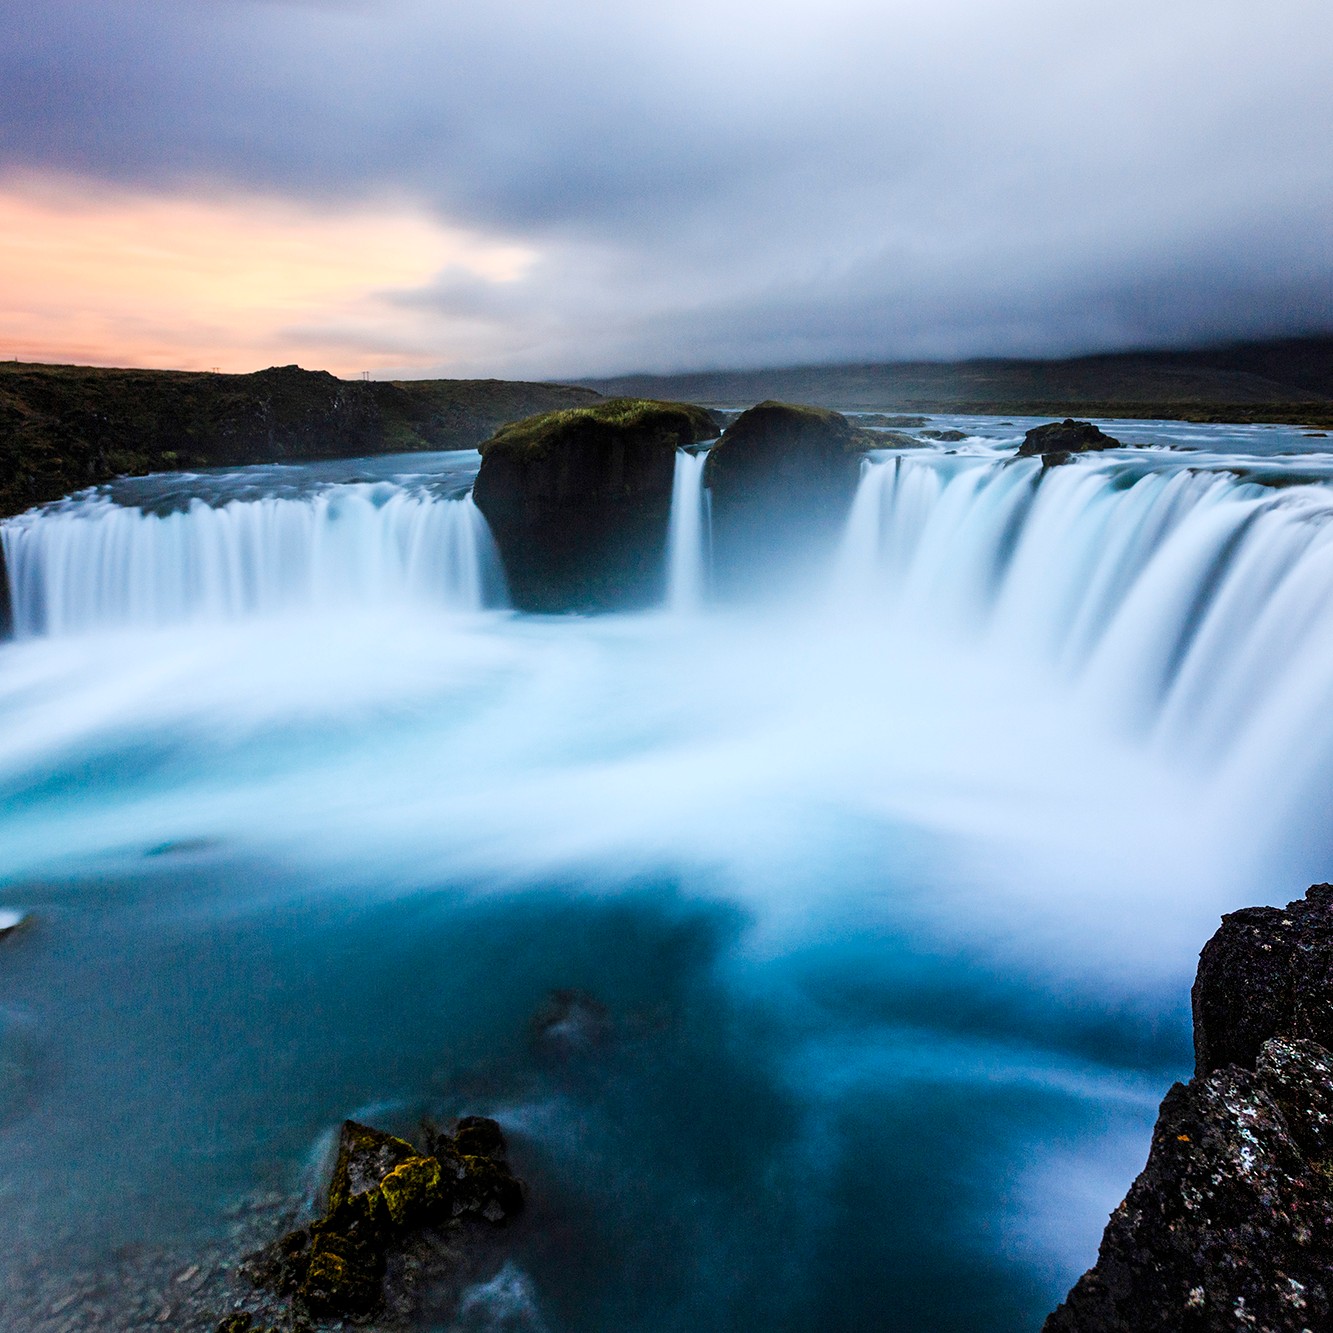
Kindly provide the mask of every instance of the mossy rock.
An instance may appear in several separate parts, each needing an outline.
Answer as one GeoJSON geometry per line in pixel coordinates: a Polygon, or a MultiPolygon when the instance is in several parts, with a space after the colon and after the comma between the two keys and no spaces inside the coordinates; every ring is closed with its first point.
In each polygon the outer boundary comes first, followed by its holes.
{"type": "Polygon", "coordinates": [[[293,1231],[248,1261],[248,1271],[257,1285],[294,1299],[296,1308],[318,1318],[358,1317],[372,1313],[380,1306],[389,1259],[422,1229],[456,1226],[461,1219],[498,1224],[508,1221],[523,1208],[523,1188],[504,1160],[506,1146],[500,1127],[492,1120],[474,1117],[461,1121],[453,1134],[429,1132],[425,1152],[400,1138],[353,1121],[344,1122],[324,1216],[310,1226],[293,1231]]]}
{"type": "Polygon", "coordinates": [[[827,557],[849,512],[865,451],[884,445],[883,438],[853,425],[846,417],[829,409],[767,400],[748,410],[732,423],[709,453],[704,478],[712,499],[714,586],[721,594],[736,594],[778,585],[803,566],[827,557]]]}
{"type": "Polygon", "coordinates": [[[659,600],[663,592],[665,547],[677,450],[715,437],[718,429],[710,412],[688,404],[620,398],[586,407],[545,413],[503,428],[481,445],[482,461],[473,494],[496,539],[516,607],[536,611],[601,610],[647,605],[659,600]]]}
{"type": "MultiPolygon", "coordinates": [[[[483,458],[504,456],[529,461],[549,458],[566,450],[587,445],[612,448],[629,445],[670,450],[715,437],[718,430],[709,411],[690,404],[635,398],[615,398],[586,406],[543,413],[503,427],[479,446],[483,458]]],[[[634,476],[614,477],[606,473],[583,479],[602,485],[634,485],[634,476]]]]}

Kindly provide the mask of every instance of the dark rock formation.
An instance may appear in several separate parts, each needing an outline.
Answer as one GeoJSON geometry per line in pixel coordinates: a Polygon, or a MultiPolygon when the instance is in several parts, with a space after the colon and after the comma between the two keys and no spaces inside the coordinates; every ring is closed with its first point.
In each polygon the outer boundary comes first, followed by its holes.
{"type": "Polygon", "coordinates": [[[1246,909],[1224,916],[1222,926],[1203,949],[1192,995],[1197,1076],[1231,1064],[1253,1069],[1263,1043],[1273,1036],[1307,1038],[1333,1050],[1333,885],[1319,884],[1284,909],[1264,907],[1246,909]]]}
{"type": "Polygon", "coordinates": [[[1067,418],[1061,422],[1048,424],[1026,431],[1024,442],[1017,449],[1017,456],[1042,456],[1049,466],[1066,461],[1073,454],[1119,448],[1121,443],[1103,432],[1090,422],[1067,418]]]}
{"type": "Polygon", "coordinates": [[[1045,1333],[1215,1333],[1243,1328],[1276,1333],[1308,1333],[1333,1327],[1333,1058],[1326,1046],[1333,1033],[1333,886],[1317,885],[1286,909],[1258,908],[1231,914],[1203,951],[1193,993],[1197,1067],[1194,1079],[1167,1092],[1154,1133],[1148,1163],[1108,1223],[1095,1265],[1045,1324],[1045,1333]]]}
{"type": "Polygon", "coordinates": [[[951,429],[927,429],[920,431],[920,435],[924,438],[940,442],[951,443],[965,441],[968,437],[965,432],[949,428],[951,429]]]}
{"type": "Polygon", "coordinates": [[[485,381],[349,381],[290,365],[242,375],[0,363],[0,518],[116,477],[156,471],[422,450],[473,448],[503,424],[534,413],[599,401],[594,391],[566,386],[485,381]]]}
{"type": "Polygon", "coordinates": [[[555,612],[576,609],[608,609],[649,604],[662,595],[665,547],[677,448],[715,437],[717,427],[706,410],[683,404],[615,398],[593,406],[544,414],[503,428],[481,445],[482,461],[473,496],[490,524],[501,554],[515,605],[524,610],[555,612]]]}
{"type": "Polygon", "coordinates": [[[863,452],[883,442],[871,432],[857,429],[842,415],[831,410],[769,401],[750,409],[732,423],[708,455],[704,479],[712,498],[713,586],[724,595],[770,584],[830,546],[842,526],[855,493],[863,452]]]}
{"type": "Polygon", "coordinates": [[[312,1225],[294,1230],[249,1260],[249,1272],[257,1285],[291,1298],[295,1309],[320,1320],[368,1315],[381,1305],[389,1264],[423,1231],[454,1227],[472,1219],[500,1225],[522,1210],[523,1188],[505,1163],[505,1142],[496,1122],[474,1117],[461,1121],[452,1135],[432,1132],[424,1152],[403,1140],[349,1120],[344,1125],[324,1216],[312,1225]]]}

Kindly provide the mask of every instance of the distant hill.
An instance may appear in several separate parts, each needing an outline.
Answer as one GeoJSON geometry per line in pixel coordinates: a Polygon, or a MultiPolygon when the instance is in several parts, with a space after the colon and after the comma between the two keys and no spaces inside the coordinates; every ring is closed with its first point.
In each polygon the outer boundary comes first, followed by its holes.
{"type": "Polygon", "coordinates": [[[1061,360],[984,359],[955,362],[899,362],[796,367],[751,371],[723,371],[668,375],[636,375],[579,381],[605,395],[633,395],[685,400],[715,406],[743,406],[769,398],[842,408],[1017,415],[1067,415],[1285,421],[1329,423],[1333,418],[1333,336],[1248,343],[1189,350],[1115,353],[1061,360]]]}
{"type": "Polygon", "coordinates": [[[253,463],[474,447],[505,423],[539,412],[597,401],[597,392],[575,386],[490,380],[343,381],[325,372],[287,366],[241,375],[169,371],[56,366],[0,362],[0,518],[119,475],[253,463]]]}

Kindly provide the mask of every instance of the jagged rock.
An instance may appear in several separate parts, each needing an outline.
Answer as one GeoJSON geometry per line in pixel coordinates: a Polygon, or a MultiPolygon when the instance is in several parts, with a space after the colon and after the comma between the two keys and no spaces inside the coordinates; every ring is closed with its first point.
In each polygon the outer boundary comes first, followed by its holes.
{"type": "Polygon", "coordinates": [[[841,529],[854,495],[864,452],[883,443],[882,438],[853,426],[844,416],[832,410],[768,401],[751,408],[730,425],[710,452],[703,477],[711,495],[714,588],[725,594],[766,585],[810,561],[815,553],[831,547],[841,529]]]}
{"type": "Polygon", "coordinates": [[[632,399],[614,399],[591,406],[543,414],[505,427],[480,446],[483,462],[472,493],[495,535],[516,607],[544,612],[646,605],[659,600],[663,591],[665,549],[677,448],[716,437],[718,429],[708,411],[691,405],[632,399]]]}
{"type": "Polygon", "coordinates": [[[1108,1223],[1096,1263],[1046,1322],[1045,1333],[1228,1333],[1239,1328],[1281,1333],[1330,1328],[1333,1317],[1333,1200],[1328,1171],[1333,1122],[1333,1056],[1314,1042],[1276,1038],[1264,1044],[1254,1071],[1231,1066],[1172,1088],[1163,1102],[1146,1167],[1108,1223]]]}
{"type": "Polygon", "coordinates": [[[1114,449],[1123,447],[1119,441],[1107,435],[1091,422],[1067,418],[1062,422],[1043,425],[1027,431],[1023,442],[1016,451],[1018,456],[1043,456],[1049,467],[1067,460],[1076,453],[1114,449]]]}
{"type": "Polygon", "coordinates": [[[1319,883],[1285,908],[1253,907],[1224,916],[1222,926],[1203,949],[1192,996],[1197,1074],[1205,1074],[1232,1063],[1252,1069],[1263,1043],[1272,1036],[1305,1037],[1333,1050],[1333,885],[1319,883]]]}
{"type": "Polygon", "coordinates": [[[499,1225],[516,1215],[523,1207],[523,1187],[506,1165],[504,1136],[495,1121],[473,1116],[460,1122],[452,1135],[430,1130],[425,1153],[407,1141],[350,1120],[344,1123],[324,1216],[311,1225],[291,1232],[247,1261],[255,1285],[292,1297],[296,1308],[320,1319],[363,1316],[381,1305],[388,1262],[418,1231],[456,1226],[469,1218],[499,1225]]]}
{"type": "Polygon", "coordinates": [[[1333,1038],[1333,885],[1319,884],[1284,909],[1252,908],[1228,915],[1202,952],[1193,993],[1197,1072],[1188,1085],[1174,1085],[1163,1102],[1146,1167],[1108,1223],[1095,1267],[1083,1276],[1045,1326],[1045,1333],[1219,1333],[1242,1328],[1264,1333],[1306,1333],[1333,1328],[1333,1038]]]}

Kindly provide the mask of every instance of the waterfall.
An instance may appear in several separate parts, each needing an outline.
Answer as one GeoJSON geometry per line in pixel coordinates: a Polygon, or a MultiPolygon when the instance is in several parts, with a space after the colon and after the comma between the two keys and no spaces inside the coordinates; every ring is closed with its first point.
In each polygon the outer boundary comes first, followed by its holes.
{"type": "Polygon", "coordinates": [[[678,449],[676,453],[670,516],[667,559],[667,604],[671,611],[688,613],[699,609],[703,602],[706,589],[709,539],[709,496],[702,484],[707,452],[678,449]]]}
{"type": "Polygon", "coordinates": [[[1333,698],[1333,492],[1313,483],[1275,489],[1239,479],[1228,471],[1091,462],[1043,471],[1036,462],[899,458],[866,463],[842,542],[834,583],[836,604],[900,624],[963,635],[974,643],[981,661],[1002,652],[1095,697],[1120,723],[1204,764],[1260,746],[1276,770],[1282,744],[1302,752],[1333,698]]]}
{"type": "Polygon", "coordinates": [[[74,633],[119,626],[147,627],[190,621],[215,621],[295,609],[404,601],[458,611],[476,610],[505,601],[503,576],[485,520],[470,498],[438,499],[387,483],[337,485],[300,499],[273,497],[211,505],[196,498],[178,513],[154,514],[115,504],[102,495],[78,498],[55,509],[27,514],[0,526],[16,637],[74,633]]]}

